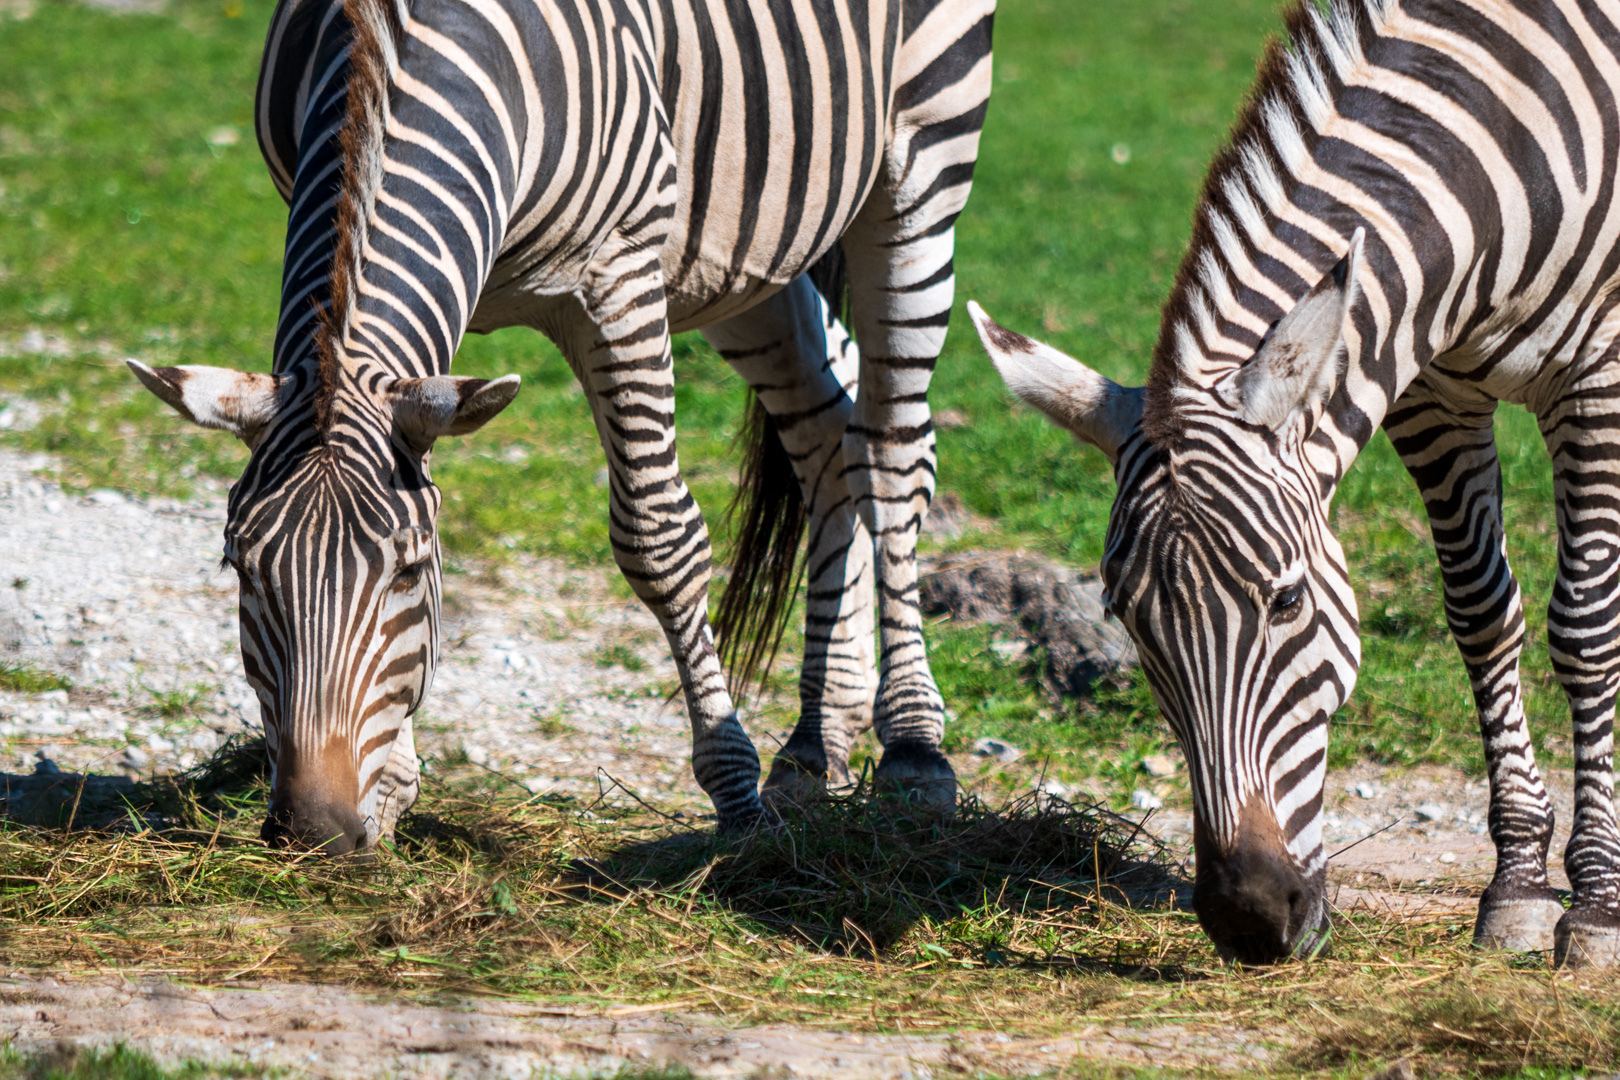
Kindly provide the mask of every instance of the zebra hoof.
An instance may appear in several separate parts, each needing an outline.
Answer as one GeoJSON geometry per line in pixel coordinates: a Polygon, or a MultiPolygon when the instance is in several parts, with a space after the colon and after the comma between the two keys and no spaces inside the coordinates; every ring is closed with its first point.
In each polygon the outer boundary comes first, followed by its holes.
{"type": "Polygon", "coordinates": [[[1554,964],[1558,967],[1620,968],[1620,914],[1608,909],[1578,905],[1565,913],[1558,923],[1555,931],[1554,964]]]}
{"type": "Polygon", "coordinates": [[[778,815],[789,808],[803,808],[812,804],[826,793],[828,778],[825,769],[815,769],[803,762],[784,753],[778,753],[773,761],[769,775],[761,790],[761,799],[768,812],[778,815]]]}
{"type": "Polygon", "coordinates": [[[1483,950],[1517,952],[1544,952],[1554,948],[1554,932],[1564,914],[1564,907],[1551,890],[1529,892],[1525,895],[1493,899],[1488,888],[1481,901],[1474,932],[1474,946],[1483,950]]]}
{"type": "Polygon", "coordinates": [[[875,773],[875,788],[881,793],[899,792],[909,801],[946,813],[954,812],[957,786],[954,770],[938,747],[923,745],[895,745],[886,748],[875,773]]]}
{"type": "Polygon", "coordinates": [[[747,806],[724,813],[717,813],[717,832],[734,835],[748,832],[760,825],[772,821],[773,817],[762,803],[756,799],[751,806],[747,806]]]}

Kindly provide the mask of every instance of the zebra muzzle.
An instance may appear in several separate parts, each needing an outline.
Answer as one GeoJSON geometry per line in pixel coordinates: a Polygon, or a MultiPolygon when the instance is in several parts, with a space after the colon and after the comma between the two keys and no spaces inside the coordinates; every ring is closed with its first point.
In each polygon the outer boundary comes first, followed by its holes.
{"type": "Polygon", "coordinates": [[[1261,965],[1318,953],[1326,944],[1322,875],[1306,875],[1294,863],[1271,810],[1258,800],[1245,807],[1233,839],[1224,846],[1209,840],[1201,825],[1195,828],[1196,874],[1193,909],[1222,958],[1231,962],[1261,965]]]}

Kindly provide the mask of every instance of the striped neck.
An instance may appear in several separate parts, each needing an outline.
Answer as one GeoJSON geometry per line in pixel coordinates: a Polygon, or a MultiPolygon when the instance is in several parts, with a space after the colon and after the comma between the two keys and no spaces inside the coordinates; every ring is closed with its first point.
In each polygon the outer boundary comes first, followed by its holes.
{"type": "Polygon", "coordinates": [[[1480,265],[1499,263],[1501,237],[1457,235],[1469,216],[1434,161],[1423,156],[1421,106],[1434,96],[1410,76],[1381,63],[1416,48],[1464,53],[1465,38],[1412,15],[1392,0],[1333,0],[1324,10],[1306,1],[1287,11],[1288,41],[1272,43],[1229,146],[1210,168],[1189,248],[1168,301],[1146,393],[1143,433],[1156,444],[1174,446],[1183,409],[1209,406],[1278,321],[1344,253],[1357,227],[1367,230],[1360,294],[1346,329],[1344,374],[1305,455],[1329,495],[1382,422],[1391,404],[1434,357],[1483,327],[1500,296],[1482,291],[1480,265]],[[1402,139],[1386,133],[1404,123],[1402,139]]]}

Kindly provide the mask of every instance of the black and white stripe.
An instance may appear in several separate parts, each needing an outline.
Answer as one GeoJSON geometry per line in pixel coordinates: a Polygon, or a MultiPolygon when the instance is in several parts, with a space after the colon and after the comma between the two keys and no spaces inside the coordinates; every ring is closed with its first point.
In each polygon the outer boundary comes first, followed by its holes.
{"type": "MultiPolygon", "coordinates": [[[[415,792],[408,719],[429,682],[437,648],[437,490],[428,478],[432,439],[473,430],[512,399],[516,377],[491,382],[448,375],[462,333],[523,324],[556,341],[584,386],[610,467],[611,541],[621,571],[662,623],[681,673],[694,734],[693,769],[727,825],[760,813],[758,756],[741,726],[707,615],[710,541],[676,461],[670,332],[702,327],[758,393],[787,464],[759,484],[797,486],[808,523],[809,632],[803,679],[803,719],[767,782],[767,794],[789,800],[845,775],[849,741],[870,722],[887,748],[878,776],[945,802],[954,798],[954,776],[939,749],[944,707],[927,665],[916,598],[915,541],[934,488],[935,456],[926,393],[953,299],[953,224],[967,197],[989,88],[992,0],[470,0],[281,0],[266,47],[256,107],[260,147],[290,210],[274,378],[251,401],[256,427],[215,403],[190,412],[252,439],[255,454],[232,494],[228,554],[243,571],[243,642],[274,736],[277,773],[267,834],[307,843],[336,823],[360,845],[384,835],[415,792]],[[842,258],[857,348],[837,316],[842,294],[812,284],[806,270],[842,258]]],[[[142,377],[177,407],[225,377],[167,368],[142,377]]]]}
{"type": "Polygon", "coordinates": [[[1118,484],[1103,568],[1114,606],[1134,635],[1161,705],[1188,754],[1196,798],[1200,917],[1226,954],[1261,961],[1312,947],[1325,916],[1320,815],[1328,719],[1352,690],[1359,661],[1355,600],[1325,512],[1339,480],[1382,423],[1426,499],[1442,571],[1448,615],[1476,691],[1492,789],[1490,828],[1498,850],[1497,874],[1482,898],[1476,936],[1483,945],[1556,950],[1562,960],[1620,964],[1620,843],[1612,803],[1612,720],[1620,673],[1620,482],[1615,291],[1620,284],[1620,203],[1614,198],[1620,138],[1620,4],[1489,0],[1335,0],[1288,11],[1289,44],[1272,47],[1232,142],[1211,168],[1145,391],[1128,391],[980,317],[985,340],[1014,389],[1115,459],[1118,484]],[[1576,902],[1565,914],[1545,876],[1554,818],[1526,732],[1517,662],[1525,635],[1520,595],[1505,559],[1500,477],[1490,420],[1499,400],[1524,404],[1538,416],[1555,464],[1561,565],[1548,618],[1552,655],[1575,714],[1577,812],[1566,858],[1576,902]]]}

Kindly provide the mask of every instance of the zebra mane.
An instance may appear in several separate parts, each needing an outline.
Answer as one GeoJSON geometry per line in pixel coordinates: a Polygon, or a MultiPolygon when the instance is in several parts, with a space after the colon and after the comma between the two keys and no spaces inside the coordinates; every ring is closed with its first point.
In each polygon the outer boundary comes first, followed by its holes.
{"type": "Polygon", "coordinates": [[[1212,322],[1231,293],[1221,251],[1286,203],[1289,181],[1310,157],[1321,132],[1336,114],[1336,98],[1348,75],[1365,62],[1364,49],[1392,16],[1400,0],[1294,0],[1283,13],[1286,34],[1269,40],[1253,83],[1225,146],[1217,154],[1207,172],[1194,219],[1192,235],[1163,312],[1160,332],[1147,380],[1142,427],[1145,438],[1158,445],[1173,445],[1180,430],[1175,413],[1179,388],[1192,382],[1193,372],[1183,370],[1182,357],[1195,354],[1193,326],[1212,322]]]}
{"type": "Polygon", "coordinates": [[[330,431],[334,401],[340,384],[344,344],[357,302],[370,219],[382,178],[383,135],[387,121],[390,79],[398,64],[397,47],[408,12],[407,0],[343,0],[343,12],[353,32],[348,61],[346,116],[339,136],[343,169],[335,216],[336,245],[330,273],[330,301],[321,311],[317,332],[316,429],[323,435],[330,431]]]}

